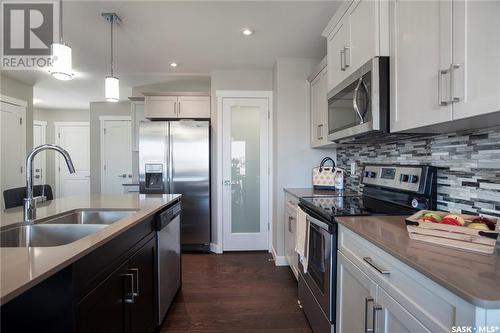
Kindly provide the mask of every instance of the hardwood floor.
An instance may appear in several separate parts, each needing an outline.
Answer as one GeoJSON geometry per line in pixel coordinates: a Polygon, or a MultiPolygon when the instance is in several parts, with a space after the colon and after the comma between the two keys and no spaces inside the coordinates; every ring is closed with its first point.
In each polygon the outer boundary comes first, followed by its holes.
{"type": "Polygon", "coordinates": [[[276,267],[273,262],[267,260],[272,257],[266,252],[235,252],[218,255],[214,254],[183,254],[182,258],[183,272],[183,287],[169,312],[160,332],[165,333],[192,332],[312,332],[302,311],[297,304],[297,288],[296,281],[288,267],[276,267]]]}

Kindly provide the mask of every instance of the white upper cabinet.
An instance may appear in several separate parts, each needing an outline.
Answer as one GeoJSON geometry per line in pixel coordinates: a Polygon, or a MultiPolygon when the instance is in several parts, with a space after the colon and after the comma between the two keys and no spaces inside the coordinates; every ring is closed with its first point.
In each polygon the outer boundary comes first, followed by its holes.
{"type": "MultiPolygon", "coordinates": [[[[447,131],[470,128],[471,124],[467,122],[451,123],[451,121],[500,111],[500,21],[500,1],[470,1],[464,0],[442,1],[399,1],[395,0],[390,2],[390,46],[391,80],[391,131],[427,131],[427,126],[445,123],[447,131]]],[[[485,117],[483,121],[476,119],[474,127],[495,126],[485,117]]]]}
{"type": "Polygon", "coordinates": [[[178,118],[210,118],[210,96],[178,96],[178,118]]]}
{"type": "Polygon", "coordinates": [[[311,108],[311,147],[319,147],[325,144],[332,144],[327,139],[328,103],[327,102],[327,78],[328,72],[326,67],[324,67],[319,74],[316,75],[310,84],[311,108]]]}
{"type": "Polygon", "coordinates": [[[390,117],[391,131],[401,131],[424,126],[450,120],[452,116],[452,109],[447,88],[450,76],[449,69],[452,60],[451,29],[451,1],[396,1],[390,2],[390,80],[391,112],[390,117]]]}
{"type": "Polygon", "coordinates": [[[332,89],[345,79],[349,75],[358,68],[372,58],[376,56],[386,56],[389,54],[388,41],[388,6],[387,1],[356,0],[351,2],[345,2],[343,7],[338,10],[342,15],[337,14],[332,19],[323,34],[327,38],[328,80],[328,91],[332,89]]]}
{"type": "Polygon", "coordinates": [[[144,114],[146,118],[177,118],[177,96],[145,96],[144,114]]]}
{"type": "Polygon", "coordinates": [[[453,105],[453,119],[459,119],[484,114],[500,110],[500,1],[471,1],[464,0],[453,2],[453,64],[451,68],[453,81],[452,86],[452,97],[455,101],[453,105]]]}
{"type": "Polygon", "coordinates": [[[155,118],[159,119],[184,118],[210,118],[210,111],[211,107],[210,102],[210,96],[197,96],[187,95],[177,96],[164,95],[160,96],[145,96],[144,113],[146,118],[154,119],[155,118]]]}
{"type": "Polygon", "coordinates": [[[347,76],[346,72],[345,53],[348,35],[347,34],[348,28],[343,19],[328,36],[327,47],[327,61],[329,70],[328,71],[328,81],[327,83],[328,91],[332,89],[342,81],[347,76]]]}

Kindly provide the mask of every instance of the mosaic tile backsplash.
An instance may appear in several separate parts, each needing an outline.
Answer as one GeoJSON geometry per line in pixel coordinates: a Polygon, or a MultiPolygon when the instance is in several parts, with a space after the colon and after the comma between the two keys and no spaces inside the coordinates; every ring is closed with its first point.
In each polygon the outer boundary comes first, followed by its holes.
{"type": "Polygon", "coordinates": [[[404,140],[395,143],[365,144],[345,144],[337,148],[337,160],[338,166],[346,170],[346,185],[357,190],[362,189],[360,184],[362,167],[365,163],[429,164],[438,167],[438,181],[437,197],[439,210],[461,213],[477,213],[495,216],[500,216],[500,127],[486,129],[443,134],[418,139],[404,140]],[[351,162],[357,163],[356,174],[350,177],[350,167],[351,162]]]}

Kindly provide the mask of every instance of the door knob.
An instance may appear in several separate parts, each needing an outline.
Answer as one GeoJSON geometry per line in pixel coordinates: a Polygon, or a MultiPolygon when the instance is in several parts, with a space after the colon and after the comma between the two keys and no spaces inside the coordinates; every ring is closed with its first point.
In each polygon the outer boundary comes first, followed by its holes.
{"type": "Polygon", "coordinates": [[[237,183],[236,181],[226,180],[224,181],[224,185],[228,186],[231,185],[236,185],[237,183]]]}

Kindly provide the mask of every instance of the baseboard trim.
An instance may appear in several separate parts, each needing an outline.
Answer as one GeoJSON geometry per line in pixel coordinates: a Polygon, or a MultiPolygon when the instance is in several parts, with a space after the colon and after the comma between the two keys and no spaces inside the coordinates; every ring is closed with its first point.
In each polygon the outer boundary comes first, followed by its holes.
{"type": "Polygon", "coordinates": [[[218,245],[220,244],[214,243],[210,243],[210,251],[217,254],[222,254],[223,252],[222,247],[218,245]]]}
{"type": "Polygon", "coordinates": [[[279,256],[277,255],[275,250],[273,246],[271,251],[275,264],[275,266],[289,266],[288,262],[285,256],[279,256]]]}

